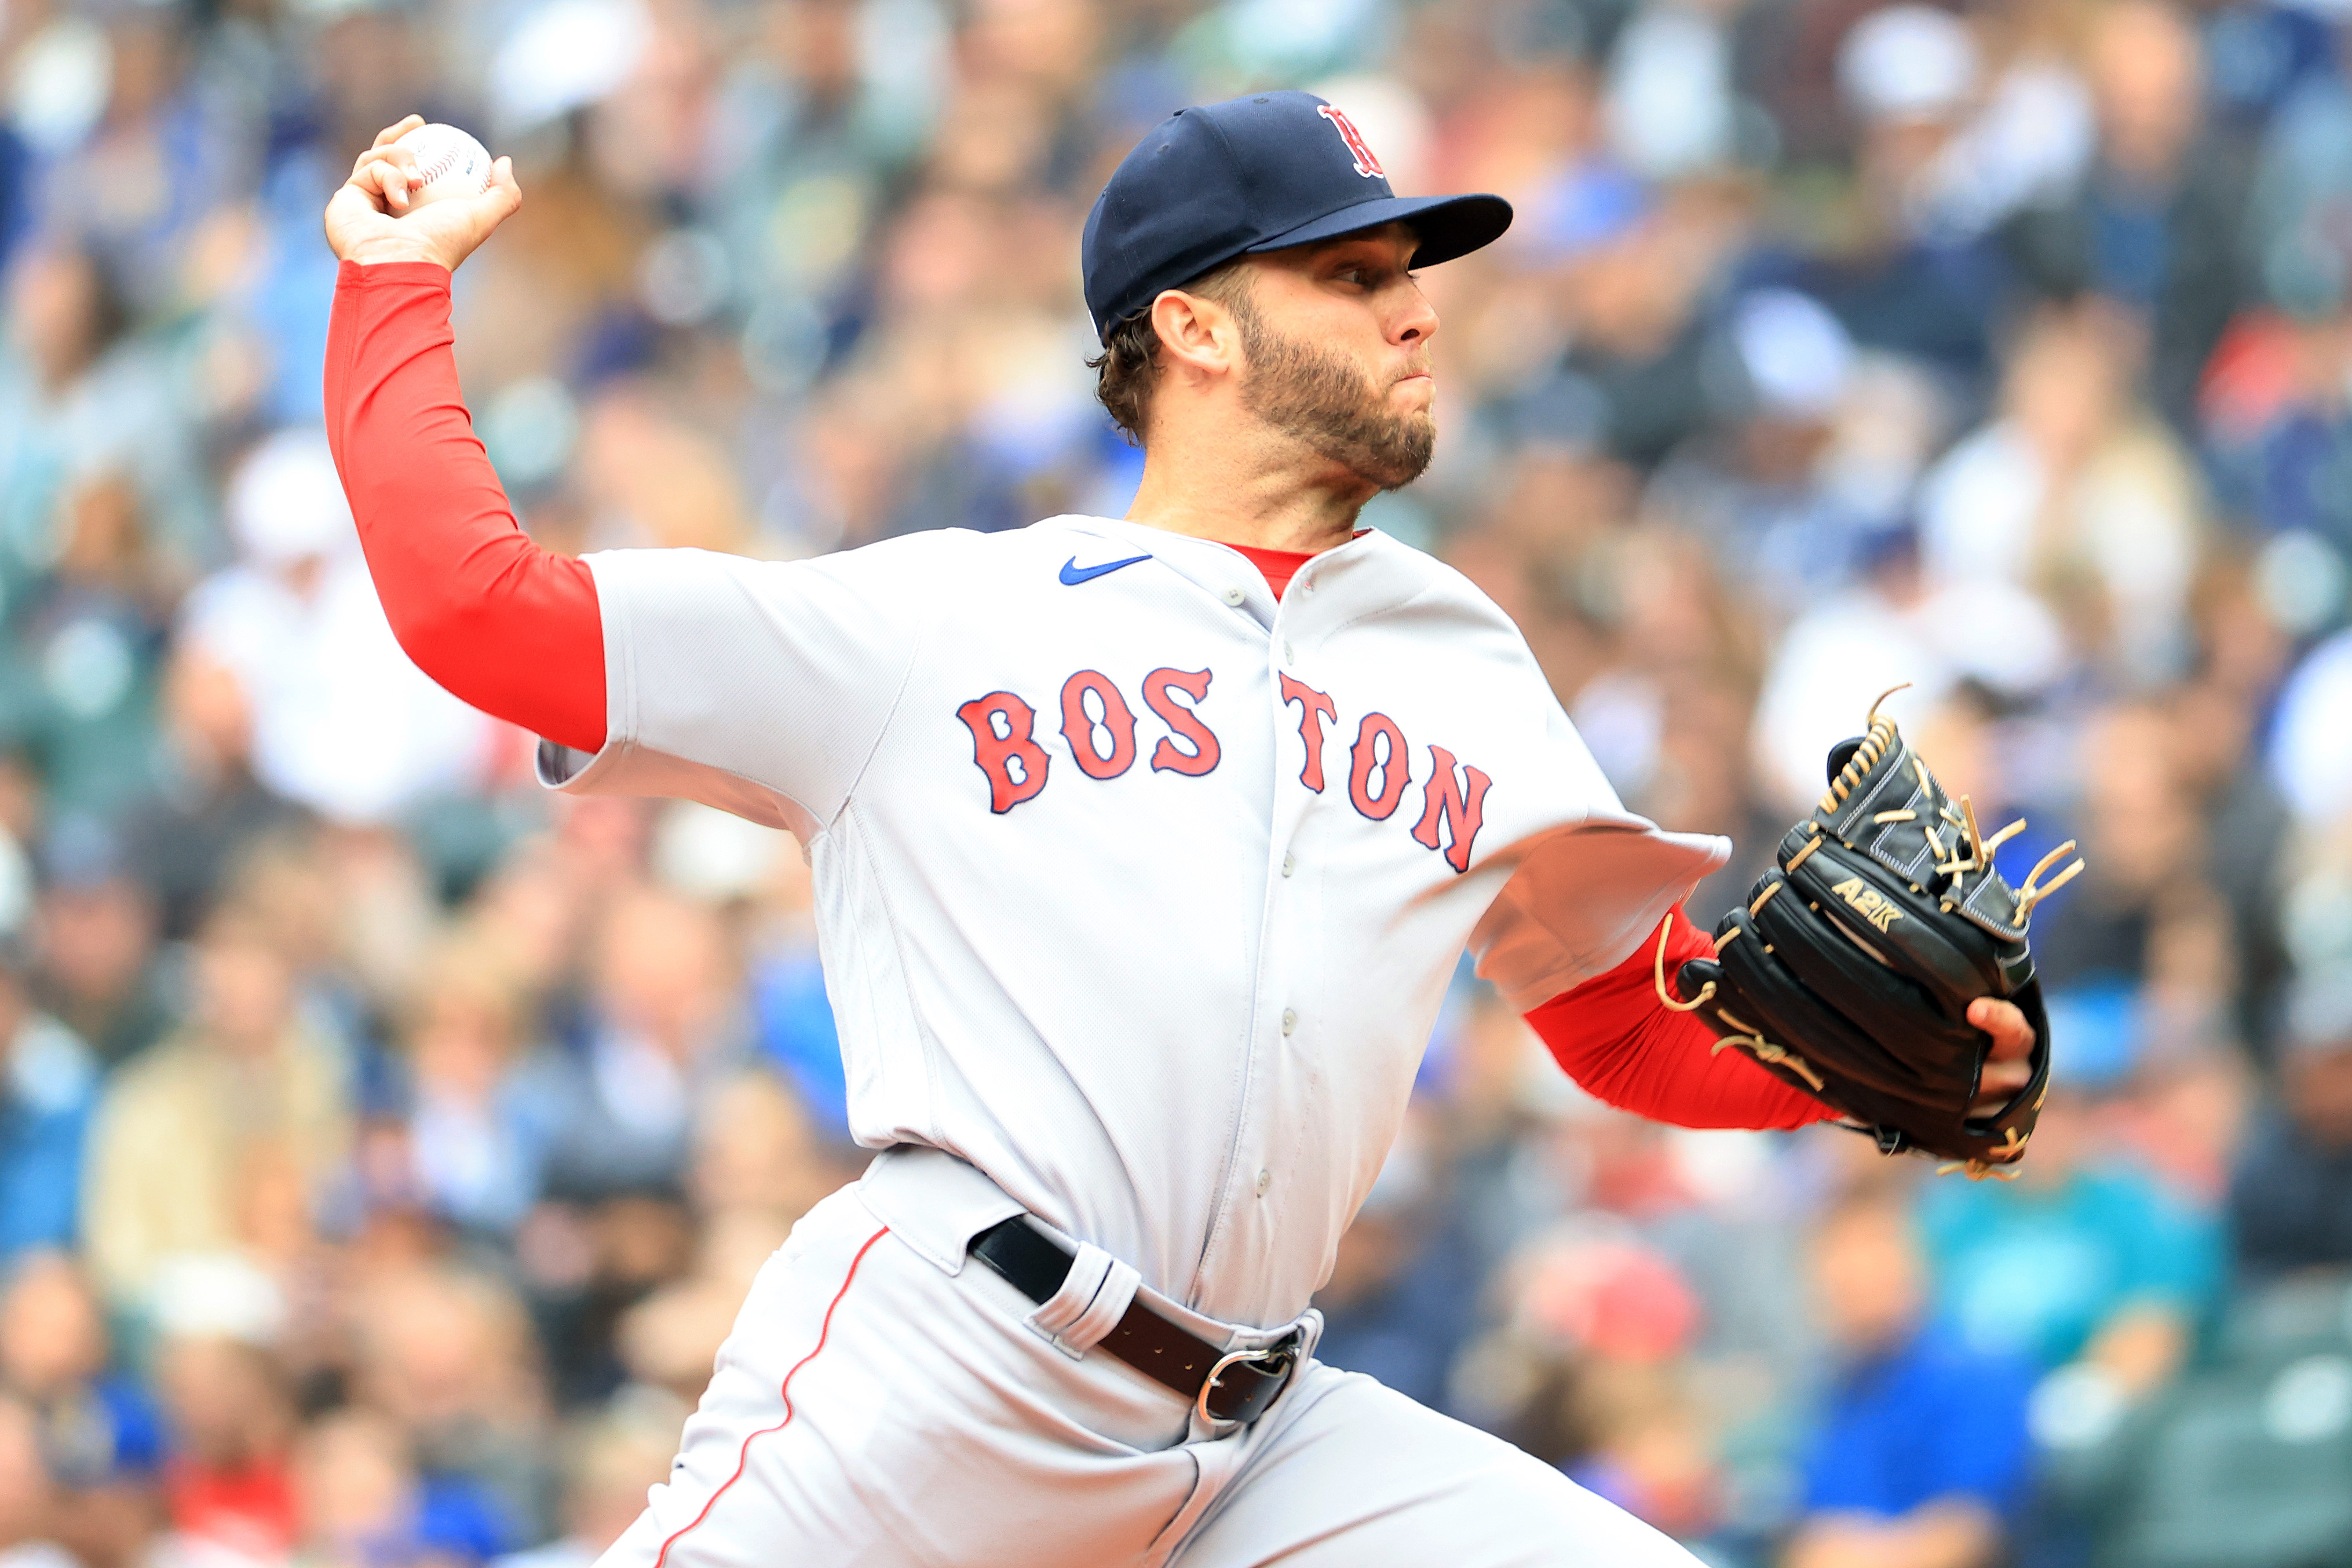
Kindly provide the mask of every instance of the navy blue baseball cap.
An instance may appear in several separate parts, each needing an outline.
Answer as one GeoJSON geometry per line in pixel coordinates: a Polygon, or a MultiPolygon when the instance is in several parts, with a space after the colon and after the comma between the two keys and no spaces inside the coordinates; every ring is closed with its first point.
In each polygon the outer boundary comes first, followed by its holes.
{"type": "Polygon", "coordinates": [[[1405,198],[1395,196],[1375,154],[1346,114],[1313,94],[1286,89],[1181,110],[1153,129],[1118,166],[1095,204],[1085,228],[1081,255],[1087,303],[1101,337],[1159,296],[1238,256],[1310,243],[1396,222],[1408,223],[1420,241],[1412,265],[1435,266],[1497,239],[1512,221],[1509,203],[1493,193],[1405,198]]]}

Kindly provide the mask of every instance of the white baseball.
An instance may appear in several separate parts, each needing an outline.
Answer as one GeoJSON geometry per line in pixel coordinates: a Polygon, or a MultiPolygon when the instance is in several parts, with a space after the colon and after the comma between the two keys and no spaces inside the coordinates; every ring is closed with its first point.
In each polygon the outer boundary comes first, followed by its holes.
{"type": "Polygon", "coordinates": [[[416,160],[417,176],[410,190],[410,209],[447,197],[478,195],[489,183],[492,160],[483,144],[467,132],[445,123],[427,123],[398,138],[394,145],[408,150],[416,160]]]}

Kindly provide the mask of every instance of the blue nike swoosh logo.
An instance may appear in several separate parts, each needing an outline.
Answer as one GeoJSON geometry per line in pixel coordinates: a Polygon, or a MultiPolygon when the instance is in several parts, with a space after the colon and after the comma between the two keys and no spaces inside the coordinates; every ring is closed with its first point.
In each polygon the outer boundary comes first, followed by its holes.
{"type": "Polygon", "coordinates": [[[1078,568],[1075,556],[1059,570],[1059,581],[1065,585],[1075,586],[1151,558],[1148,553],[1088,568],[1078,568]]]}

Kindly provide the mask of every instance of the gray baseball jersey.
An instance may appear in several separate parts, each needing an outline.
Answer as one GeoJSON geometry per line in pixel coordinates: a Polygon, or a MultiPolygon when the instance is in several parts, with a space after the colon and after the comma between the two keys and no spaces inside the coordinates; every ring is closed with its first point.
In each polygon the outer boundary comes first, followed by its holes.
{"type": "Polygon", "coordinates": [[[1223,545],[1120,521],[1066,516],[1011,533],[927,532],[822,559],[778,564],[679,549],[592,555],[605,636],[609,737],[595,757],[544,747],[542,776],[564,789],[691,797],[797,833],[814,865],[821,946],[847,1070],[852,1132],[866,1145],[927,1145],[961,1156],[1050,1223],[1135,1265],[1149,1287],[1220,1321],[1278,1324],[1301,1312],[1392,1143],[1450,975],[1466,943],[1512,1003],[1530,1007],[1617,962],[1729,851],[1723,840],[1666,833],[1622,811],[1509,619],[1456,571],[1375,531],[1313,558],[1277,601],[1248,559],[1223,545]]]}

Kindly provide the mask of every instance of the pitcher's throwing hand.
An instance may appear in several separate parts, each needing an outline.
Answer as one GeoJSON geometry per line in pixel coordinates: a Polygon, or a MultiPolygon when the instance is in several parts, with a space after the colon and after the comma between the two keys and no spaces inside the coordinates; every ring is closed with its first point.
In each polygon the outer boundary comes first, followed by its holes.
{"type": "Polygon", "coordinates": [[[416,204],[410,198],[421,182],[414,150],[397,145],[401,138],[425,124],[421,116],[412,114],[382,132],[356,162],[351,177],[329,202],[324,216],[325,235],[338,258],[366,265],[386,262],[431,262],[452,271],[520,205],[522,195],[509,158],[499,157],[492,164],[488,185],[478,194],[416,204]]]}

